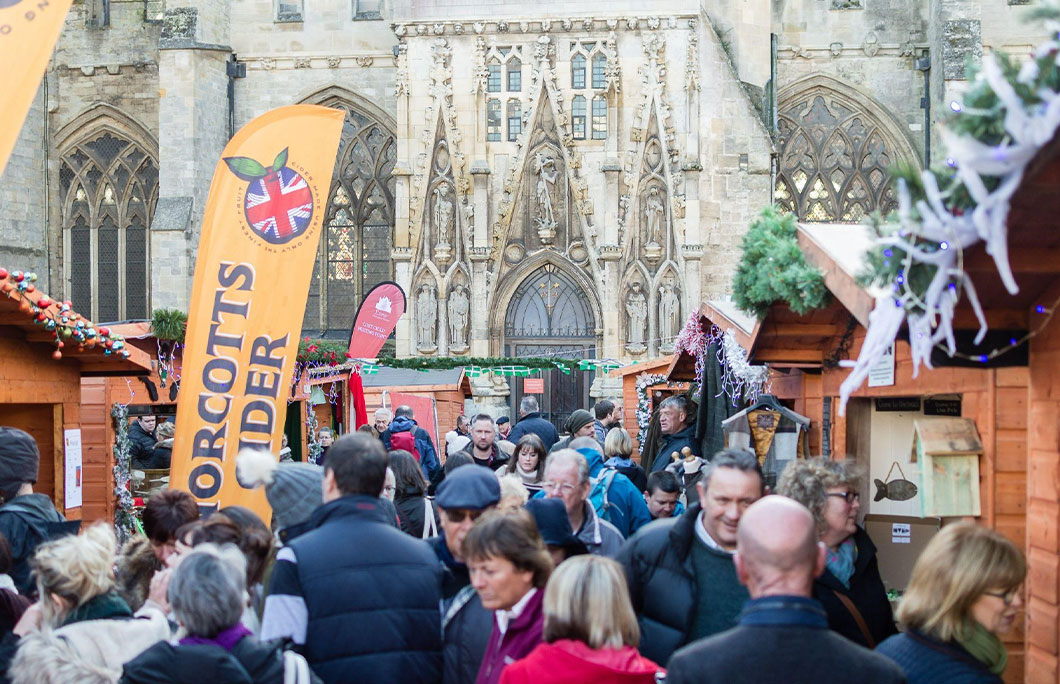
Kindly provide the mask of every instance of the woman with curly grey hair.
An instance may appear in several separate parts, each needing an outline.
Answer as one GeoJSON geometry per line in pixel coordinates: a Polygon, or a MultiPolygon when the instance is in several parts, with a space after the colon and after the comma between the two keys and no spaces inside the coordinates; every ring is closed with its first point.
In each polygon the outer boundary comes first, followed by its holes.
{"type": "Polygon", "coordinates": [[[857,523],[860,507],[861,472],[850,462],[834,461],[824,458],[793,461],[783,472],[778,483],[776,493],[794,499],[808,508],[814,516],[820,540],[827,548],[827,568],[814,583],[814,597],[823,604],[828,614],[830,628],[858,644],[871,648],[896,632],[892,610],[879,572],[875,547],[865,531],[857,523]]]}

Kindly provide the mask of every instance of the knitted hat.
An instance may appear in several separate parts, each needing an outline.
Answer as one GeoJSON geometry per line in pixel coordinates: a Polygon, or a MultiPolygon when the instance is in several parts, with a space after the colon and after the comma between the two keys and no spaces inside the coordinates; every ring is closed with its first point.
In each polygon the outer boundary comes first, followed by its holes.
{"type": "Polygon", "coordinates": [[[589,411],[582,409],[578,409],[571,414],[565,423],[565,430],[572,435],[587,424],[593,423],[594,419],[592,415],[589,411]]]}
{"type": "Polygon", "coordinates": [[[22,430],[11,427],[0,427],[0,491],[6,491],[25,483],[37,483],[40,456],[39,450],[35,440],[32,436],[22,430]]]}
{"type": "Polygon", "coordinates": [[[156,437],[160,440],[171,438],[175,436],[175,424],[171,421],[166,421],[159,425],[156,430],[156,437]]]}
{"type": "Polygon", "coordinates": [[[321,485],[323,477],[323,469],[319,466],[307,463],[291,461],[278,463],[273,455],[263,450],[242,449],[237,456],[237,479],[242,486],[248,488],[264,487],[267,500],[272,508],[275,528],[281,530],[307,521],[315,509],[322,505],[321,485]]]}

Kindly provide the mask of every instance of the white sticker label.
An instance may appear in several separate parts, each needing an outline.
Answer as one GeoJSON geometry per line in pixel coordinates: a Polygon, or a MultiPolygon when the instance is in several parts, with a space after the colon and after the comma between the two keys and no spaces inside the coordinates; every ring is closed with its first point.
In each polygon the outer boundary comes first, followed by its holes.
{"type": "Polygon", "coordinates": [[[892,543],[897,544],[907,544],[911,543],[911,526],[907,523],[892,523],[892,543]]]}

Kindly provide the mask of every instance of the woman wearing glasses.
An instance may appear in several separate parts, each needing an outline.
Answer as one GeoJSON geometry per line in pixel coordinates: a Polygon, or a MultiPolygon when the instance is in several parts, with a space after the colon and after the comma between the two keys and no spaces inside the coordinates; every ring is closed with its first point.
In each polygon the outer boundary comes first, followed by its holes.
{"type": "Polygon", "coordinates": [[[909,684],[1001,684],[1008,656],[1000,638],[1011,630],[1023,605],[1020,590],[1027,572],[1023,555],[1012,543],[997,533],[969,522],[946,525],[929,543],[916,562],[909,585],[898,609],[898,618],[907,631],[884,641],[877,650],[893,660],[905,671],[909,684]]]}
{"type": "Polygon", "coordinates": [[[857,523],[860,507],[861,475],[852,464],[823,458],[794,461],[783,471],[777,486],[777,493],[800,502],[809,509],[815,518],[820,540],[828,548],[826,569],[814,584],[814,597],[824,605],[831,629],[860,645],[872,648],[896,632],[892,611],[879,571],[876,556],[876,548],[864,530],[857,523]]]}

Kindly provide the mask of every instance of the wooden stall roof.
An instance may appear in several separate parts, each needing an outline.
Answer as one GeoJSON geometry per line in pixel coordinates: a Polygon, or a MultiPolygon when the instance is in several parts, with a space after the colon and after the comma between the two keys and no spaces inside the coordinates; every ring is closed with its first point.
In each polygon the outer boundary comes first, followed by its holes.
{"type": "Polygon", "coordinates": [[[659,372],[665,372],[670,367],[674,360],[676,355],[666,355],[645,361],[611,370],[608,374],[613,377],[623,377],[632,374],[659,372]]]}
{"type": "MultiPolygon", "coordinates": [[[[76,342],[65,341],[62,351],[63,358],[77,361],[82,376],[133,376],[150,374],[152,369],[151,356],[129,344],[124,347],[129,353],[128,359],[116,354],[105,355],[102,345],[78,349],[76,342]]],[[[20,308],[20,299],[9,296],[0,296],[0,327],[5,328],[12,334],[23,338],[28,342],[55,347],[55,334],[47,331],[29,314],[20,308]]],[[[20,292],[21,296],[37,307],[45,294],[36,289],[32,292],[20,292]]],[[[54,317],[58,315],[57,303],[53,303],[44,309],[48,316],[54,317]]],[[[85,318],[86,325],[97,327],[85,318]]]]}

